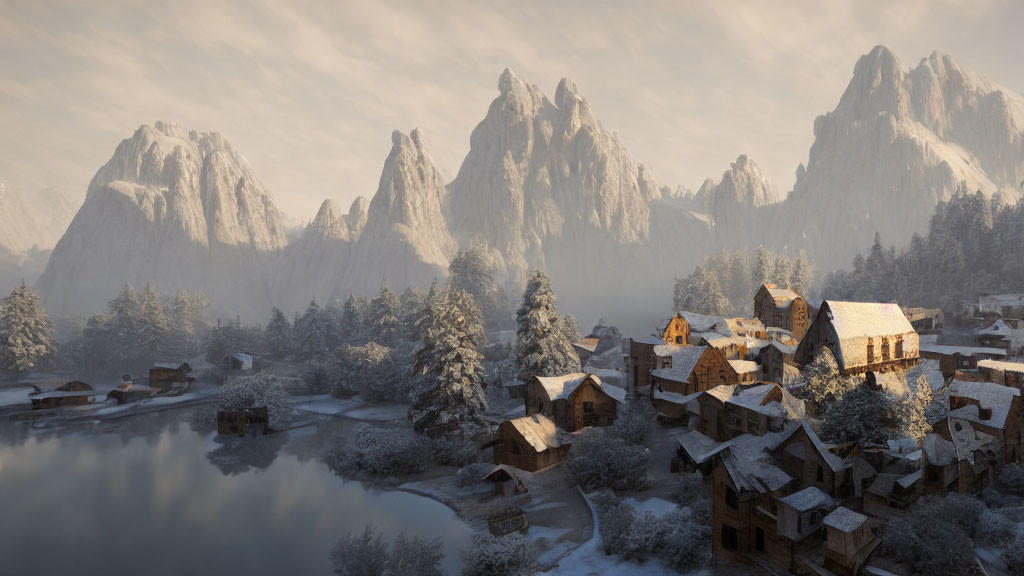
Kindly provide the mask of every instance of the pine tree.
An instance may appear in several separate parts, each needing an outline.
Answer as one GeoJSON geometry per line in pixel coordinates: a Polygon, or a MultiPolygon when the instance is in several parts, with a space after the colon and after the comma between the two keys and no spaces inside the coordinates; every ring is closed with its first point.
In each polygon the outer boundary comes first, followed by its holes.
{"type": "Polygon", "coordinates": [[[139,335],[137,343],[141,353],[148,357],[153,358],[166,352],[169,335],[168,323],[159,296],[148,282],[139,296],[139,335]]]}
{"type": "Polygon", "coordinates": [[[581,332],[577,321],[571,313],[565,315],[562,320],[563,332],[570,343],[578,342],[582,340],[581,332]]]}
{"type": "Polygon", "coordinates": [[[137,346],[141,331],[141,306],[139,298],[131,285],[126,283],[117,297],[108,304],[108,311],[105,335],[108,339],[108,349],[111,353],[110,360],[119,363],[132,363],[140,360],[139,350],[137,346]]]}
{"type": "Polygon", "coordinates": [[[796,258],[791,276],[790,286],[793,291],[806,298],[809,294],[810,289],[813,282],[813,269],[807,258],[805,251],[801,250],[796,258]]]}
{"type": "Polygon", "coordinates": [[[452,289],[465,291],[472,296],[485,321],[486,325],[493,330],[499,321],[498,289],[494,277],[493,264],[483,247],[474,246],[460,251],[452,260],[449,266],[449,285],[452,289]]]}
{"type": "Polygon", "coordinates": [[[488,406],[483,391],[483,377],[482,356],[477,349],[485,342],[481,316],[471,296],[463,290],[448,290],[444,297],[437,300],[431,309],[431,322],[417,356],[416,369],[420,374],[433,377],[437,383],[423,392],[408,412],[416,430],[434,437],[457,434],[472,435],[485,425],[481,416],[488,406]]]}
{"type": "Polygon", "coordinates": [[[22,372],[33,368],[39,360],[46,357],[54,352],[54,340],[53,327],[37,296],[23,282],[0,302],[0,361],[4,370],[14,370],[16,378],[22,372]]]}
{"type": "Polygon", "coordinates": [[[437,305],[442,295],[438,287],[436,278],[432,283],[428,292],[424,297],[420,307],[412,317],[408,325],[411,329],[411,339],[414,341],[422,342],[427,330],[429,327],[433,317],[433,307],[437,305]]]}
{"type": "Polygon", "coordinates": [[[767,283],[771,283],[774,273],[774,257],[771,252],[766,249],[762,246],[759,246],[756,253],[753,277],[757,286],[767,283]]]}
{"type": "Polygon", "coordinates": [[[333,331],[329,317],[313,299],[310,303],[305,312],[295,323],[294,328],[296,351],[304,359],[322,358],[333,349],[332,342],[333,331]]]}
{"type": "Polygon", "coordinates": [[[547,277],[539,270],[535,270],[528,279],[522,305],[517,314],[516,366],[518,379],[525,382],[536,376],[552,376],[578,372],[581,368],[578,356],[565,334],[556,306],[556,299],[547,277]]]}
{"type": "Polygon", "coordinates": [[[790,260],[785,250],[782,255],[780,255],[775,259],[772,282],[782,288],[791,288],[791,283],[792,275],[795,267],[794,263],[790,260]]]}
{"type": "MultiPolygon", "coordinates": [[[[343,339],[347,344],[355,345],[363,342],[364,326],[364,322],[363,311],[358,300],[351,294],[343,305],[341,319],[341,328],[344,335],[343,339]]],[[[296,324],[298,324],[298,318],[296,318],[296,324]]]]}
{"type": "Polygon", "coordinates": [[[401,322],[398,317],[399,309],[399,299],[391,290],[385,281],[378,296],[371,301],[369,311],[368,325],[370,338],[377,343],[387,346],[394,346],[400,336],[401,322]]]}
{"type": "Polygon", "coordinates": [[[398,316],[402,325],[406,327],[410,326],[422,308],[427,294],[414,286],[408,286],[399,299],[399,307],[398,316]]]}
{"type": "Polygon", "coordinates": [[[271,318],[265,328],[263,335],[263,346],[266,353],[275,358],[282,358],[288,355],[292,349],[293,341],[292,327],[288,320],[280,309],[274,307],[271,314],[271,318]]]}

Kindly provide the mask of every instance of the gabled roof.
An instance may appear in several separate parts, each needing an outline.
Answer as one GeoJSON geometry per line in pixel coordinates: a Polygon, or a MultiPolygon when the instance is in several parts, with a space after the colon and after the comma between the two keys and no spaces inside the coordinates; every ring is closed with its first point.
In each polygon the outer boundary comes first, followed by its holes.
{"type": "Polygon", "coordinates": [[[588,375],[581,372],[557,376],[551,376],[547,377],[541,376],[535,377],[544,389],[551,401],[568,398],[576,388],[584,382],[588,375]]]}
{"type": "Polygon", "coordinates": [[[708,348],[707,346],[674,346],[674,350],[671,355],[672,359],[672,367],[652,370],[651,375],[659,378],[676,382],[684,382],[688,381],[693,370],[702,356],[708,348]]]}
{"type": "Polygon", "coordinates": [[[998,450],[1000,443],[995,437],[975,429],[969,421],[952,416],[948,416],[947,426],[950,436],[950,442],[953,452],[953,457],[957,460],[965,460],[974,463],[974,452],[978,450],[990,450],[994,452],[998,450]]]}
{"type": "Polygon", "coordinates": [[[665,344],[664,340],[658,337],[654,336],[641,336],[643,337],[633,338],[631,340],[636,343],[646,345],[656,346],[665,344]]]}
{"type": "Polygon", "coordinates": [[[759,290],[764,289],[773,299],[776,307],[788,307],[794,299],[801,298],[795,291],[785,288],[781,288],[776,285],[777,284],[767,283],[762,285],[759,290]]]}
{"type": "Polygon", "coordinates": [[[785,344],[777,340],[772,340],[769,346],[778,350],[784,355],[792,356],[796,353],[797,346],[793,346],[785,344]]]}
{"type": "Polygon", "coordinates": [[[811,486],[780,499],[779,501],[800,512],[808,511],[817,508],[830,508],[835,505],[835,501],[827,494],[817,487],[811,486]]]}
{"type": "Polygon", "coordinates": [[[761,493],[778,491],[794,479],[773,463],[766,451],[777,447],[779,442],[786,437],[786,433],[772,433],[762,436],[753,436],[747,441],[732,445],[721,451],[721,462],[737,490],[751,490],[761,493]]]}
{"type": "Polygon", "coordinates": [[[727,361],[738,375],[753,373],[759,371],[760,367],[756,362],[745,360],[732,359],[727,361]]]}
{"type": "Polygon", "coordinates": [[[852,532],[859,528],[868,521],[868,517],[843,506],[840,506],[827,515],[823,521],[824,525],[846,533],[852,532]]]}
{"type": "Polygon", "coordinates": [[[840,341],[851,338],[874,337],[911,333],[915,331],[906,316],[896,303],[879,303],[849,302],[826,300],[823,304],[827,309],[831,322],[840,341]]]}
{"type": "Polygon", "coordinates": [[[509,479],[521,482],[519,475],[520,472],[513,467],[503,464],[499,464],[482,477],[482,480],[495,481],[505,481],[502,475],[507,475],[509,479]]]}
{"type": "Polygon", "coordinates": [[[831,452],[826,444],[817,435],[806,420],[802,420],[799,427],[794,428],[787,437],[787,439],[801,429],[809,439],[812,445],[833,472],[837,472],[849,466],[850,465],[837,455],[831,452]]]}
{"type": "MultiPolygon", "coordinates": [[[[987,355],[1003,357],[1007,355],[1006,349],[989,347],[967,346],[942,345],[931,343],[921,343],[919,347],[920,352],[925,353],[931,353],[945,355],[952,355],[956,353],[964,355],[987,355]]],[[[986,362],[993,362],[990,360],[983,360],[986,362]]],[[[1024,369],[1024,364],[1020,366],[1024,369]]]]}
{"type": "Polygon", "coordinates": [[[548,449],[560,446],[557,430],[554,423],[542,414],[537,414],[514,419],[509,421],[518,433],[538,452],[542,452],[548,449]]]}
{"type": "MultiPolygon", "coordinates": [[[[687,321],[690,326],[691,333],[702,332],[707,332],[715,330],[716,328],[723,331],[728,330],[728,326],[724,322],[722,317],[710,316],[685,311],[680,313],[687,321]]],[[[729,333],[724,335],[730,336],[733,334],[729,333]]]]}
{"type": "Polygon", "coordinates": [[[1018,389],[994,383],[953,380],[949,387],[950,396],[969,398],[977,401],[981,408],[991,410],[991,417],[983,420],[976,407],[966,406],[950,412],[950,415],[966,419],[972,422],[1000,429],[1004,428],[1010,409],[1015,397],[1020,397],[1022,392],[1018,389]]]}
{"type": "Polygon", "coordinates": [[[1013,329],[1001,319],[997,320],[991,325],[985,328],[979,330],[975,333],[979,335],[1011,336],[1013,329]]]}

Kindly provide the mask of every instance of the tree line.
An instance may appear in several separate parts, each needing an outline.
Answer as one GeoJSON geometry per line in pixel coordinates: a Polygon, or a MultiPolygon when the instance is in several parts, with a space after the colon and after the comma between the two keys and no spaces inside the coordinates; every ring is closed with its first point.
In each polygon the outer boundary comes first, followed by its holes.
{"type": "Polygon", "coordinates": [[[812,286],[814,277],[813,267],[802,249],[795,258],[791,258],[786,250],[778,254],[760,245],[755,251],[744,249],[732,251],[726,250],[708,257],[688,276],[677,279],[674,287],[673,302],[676,311],[686,311],[715,316],[746,316],[752,311],[754,293],[762,284],[772,283],[784,288],[788,288],[806,297],[812,286]]]}
{"type": "Polygon", "coordinates": [[[882,237],[877,234],[868,255],[858,254],[853,260],[851,269],[832,272],[825,277],[821,296],[843,300],[897,302],[907,305],[942,308],[956,312],[963,301],[975,301],[981,293],[1024,291],[1024,199],[1007,205],[1000,193],[988,198],[981,192],[969,193],[965,185],[961,185],[948,201],[938,202],[925,236],[915,233],[906,249],[884,248],[882,237]]]}

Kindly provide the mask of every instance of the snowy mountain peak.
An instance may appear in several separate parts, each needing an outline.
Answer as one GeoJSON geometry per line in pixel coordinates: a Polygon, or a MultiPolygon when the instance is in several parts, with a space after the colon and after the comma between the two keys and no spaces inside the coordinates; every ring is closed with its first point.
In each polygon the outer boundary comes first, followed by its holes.
{"type": "Polygon", "coordinates": [[[313,234],[326,239],[346,240],[349,236],[348,224],[337,203],[333,199],[328,199],[323,202],[315,218],[310,224],[307,229],[307,233],[313,234]]]}
{"type": "Polygon", "coordinates": [[[369,200],[363,196],[358,196],[351,205],[348,213],[345,217],[350,236],[354,239],[359,237],[366,223],[369,205],[369,200]]]}

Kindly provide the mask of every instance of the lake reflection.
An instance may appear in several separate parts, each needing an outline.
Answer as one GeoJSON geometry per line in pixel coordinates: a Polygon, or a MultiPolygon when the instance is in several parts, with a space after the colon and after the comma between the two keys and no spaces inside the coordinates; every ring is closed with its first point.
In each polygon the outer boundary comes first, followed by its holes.
{"type": "Polygon", "coordinates": [[[212,432],[196,432],[185,414],[144,416],[100,425],[108,431],[30,434],[22,423],[0,422],[0,574],[302,574],[332,574],[329,553],[340,537],[374,523],[388,538],[404,529],[411,535],[443,539],[446,547],[445,573],[458,572],[460,551],[468,546],[471,531],[447,507],[428,499],[400,492],[381,492],[335,476],[317,457],[323,444],[344,434],[345,424],[327,424],[320,428],[237,442],[215,443],[212,432]]]}

